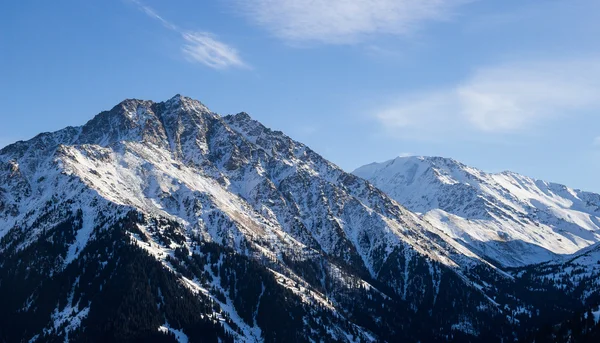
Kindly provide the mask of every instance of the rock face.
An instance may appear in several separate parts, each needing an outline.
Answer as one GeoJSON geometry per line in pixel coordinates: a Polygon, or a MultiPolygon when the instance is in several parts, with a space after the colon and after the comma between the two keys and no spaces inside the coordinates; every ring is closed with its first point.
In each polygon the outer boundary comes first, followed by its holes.
{"type": "MultiPolygon", "coordinates": [[[[530,290],[547,270],[504,272],[483,259],[441,229],[408,210],[367,181],[339,169],[306,146],[265,127],[244,113],[222,118],[197,101],[179,95],[165,102],[126,100],[80,127],[42,134],[26,142],[18,142],[0,151],[0,323],[0,342],[91,341],[291,342],[318,341],[346,342],[463,340],[468,341],[498,341],[528,336],[537,325],[560,322],[592,300],[575,292],[564,296],[580,304],[577,308],[561,305],[559,309],[536,311],[536,302],[531,292],[546,292],[552,289],[530,290]]],[[[568,271],[569,265],[555,265],[568,271]]]]}
{"type": "Polygon", "coordinates": [[[435,157],[407,157],[368,165],[355,170],[354,174],[366,179],[410,210],[422,214],[422,219],[441,229],[449,236],[471,248],[473,252],[505,266],[516,267],[553,260],[560,255],[569,255],[600,241],[600,195],[572,189],[565,186],[534,179],[510,172],[490,174],[450,159],[435,157]]]}

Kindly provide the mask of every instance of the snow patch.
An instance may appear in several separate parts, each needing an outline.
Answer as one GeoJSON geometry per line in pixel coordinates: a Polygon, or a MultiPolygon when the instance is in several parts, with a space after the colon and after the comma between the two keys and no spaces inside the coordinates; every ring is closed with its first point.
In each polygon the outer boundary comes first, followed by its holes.
{"type": "Polygon", "coordinates": [[[184,330],[176,329],[172,328],[168,323],[169,322],[164,322],[166,323],[162,325],[158,328],[158,332],[159,331],[166,334],[171,333],[175,336],[176,340],[180,343],[188,343],[189,339],[187,335],[182,331],[184,330]]]}

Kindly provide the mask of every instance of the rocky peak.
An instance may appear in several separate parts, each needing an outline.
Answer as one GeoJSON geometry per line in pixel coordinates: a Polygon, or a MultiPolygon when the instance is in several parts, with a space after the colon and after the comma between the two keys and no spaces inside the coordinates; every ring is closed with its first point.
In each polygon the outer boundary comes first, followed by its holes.
{"type": "Polygon", "coordinates": [[[199,101],[183,95],[177,94],[170,99],[162,103],[168,110],[175,111],[180,111],[191,114],[193,113],[197,114],[202,113],[211,113],[211,111],[203,104],[199,101]]]}
{"type": "MultiPolygon", "coordinates": [[[[219,116],[215,114],[199,101],[178,94],[163,103],[136,99],[127,99],[120,103],[109,111],[102,112],[83,126],[77,144],[93,144],[105,146],[125,141],[134,142],[148,142],[160,147],[170,150],[178,157],[183,157],[187,153],[183,150],[199,150],[206,153],[206,134],[211,122],[218,120],[219,116]]],[[[187,151],[191,154],[196,154],[198,151],[187,151]]]]}

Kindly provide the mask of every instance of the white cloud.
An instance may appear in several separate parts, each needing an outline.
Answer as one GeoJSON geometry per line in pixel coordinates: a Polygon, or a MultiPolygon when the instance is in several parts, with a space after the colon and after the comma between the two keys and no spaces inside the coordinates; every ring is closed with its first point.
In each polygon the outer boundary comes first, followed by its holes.
{"type": "Polygon", "coordinates": [[[252,21],[266,28],[274,35],[287,41],[296,42],[304,42],[308,41],[340,44],[357,42],[376,34],[405,35],[409,34],[417,27],[424,22],[446,20],[451,17],[455,8],[470,0],[309,0],[305,1],[295,0],[228,0],[235,4],[238,9],[252,21]]]}
{"type": "Polygon", "coordinates": [[[217,40],[207,33],[199,32],[187,32],[181,34],[187,43],[181,48],[185,55],[189,60],[199,62],[215,69],[225,69],[229,67],[247,67],[241,59],[237,51],[233,48],[217,40]]]}
{"type": "Polygon", "coordinates": [[[441,133],[473,131],[492,133],[515,133],[527,131],[550,120],[568,116],[594,109],[600,109],[600,64],[591,60],[564,61],[509,64],[477,70],[464,81],[455,86],[440,90],[413,95],[400,95],[399,100],[376,112],[375,117],[385,126],[402,134],[409,132],[412,135],[429,135],[441,133]]]}
{"type": "Polygon", "coordinates": [[[187,60],[203,64],[214,69],[226,69],[232,67],[247,67],[239,55],[236,49],[222,42],[218,41],[214,35],[206,32],[196,32],[184,30],[162,17],[153,9],[145,5],[138,0],[128,0],[136,5],[143,12],[151,18],[158,21],[166,28],[179,34],[185,43],[182,46],[182,51],[187,60]]]}
{"type": "Polygon", "coordinates": [[[600,64],[596,62],[584,61],[563,61],[561,62],[542,62],[503,66],[479,70],[465,83],[457,88],[457,94],[462,106],[463,115],[474,125],[481,130],[490,131],[515,131],[525,129],[536,121],[569,115],[571,111],[576,111],[599,105],[600,99],[597,95],[600,90],[600,64]]]}
{"type": "Polygon", "coordinates": [[[139,7],[140,11],[141,10],[150,17],[154,19],[159,21],[162,25],[171,30],[175,31],[179,31],[179,28],[173,24],[166,20],[157,13],[156,11],[137,0],[128,0],[130,1],[139,7]]]}

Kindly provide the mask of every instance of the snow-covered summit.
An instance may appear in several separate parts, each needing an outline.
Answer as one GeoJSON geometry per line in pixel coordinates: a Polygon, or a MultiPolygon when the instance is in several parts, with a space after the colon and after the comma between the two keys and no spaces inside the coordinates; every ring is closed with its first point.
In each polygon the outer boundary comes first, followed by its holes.
{"type": "Polygon", "coordinates": [[[438,227],[443,228],[451,236],[490,258],[510,266],[520,265],[540,262],[554,258],[556,254],[571,254],[600,240],[600,195],[573,189],[557,184],[533,179],[513,172],[487,173],[454,160],[440,157],[399,157],[386,162],[370,164],[357,169],[353,173],[370,181],[410,210],[423,214],[423,218],[438,227]]]}

